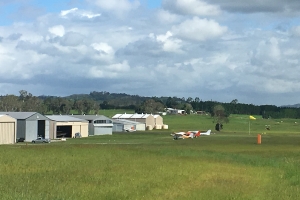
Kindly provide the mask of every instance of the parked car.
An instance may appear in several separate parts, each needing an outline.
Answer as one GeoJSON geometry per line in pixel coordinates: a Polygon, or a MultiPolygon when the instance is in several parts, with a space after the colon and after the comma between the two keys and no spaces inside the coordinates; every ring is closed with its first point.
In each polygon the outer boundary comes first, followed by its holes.
{"type": "Polygon", "coordinates": [[[47,138],[47,139],[40,137],[36,138],[38,139],[32,140],[32,143],[50,143],[51,141],[51,140],[47,138]]]}
{"type": "Polygon", "coordinates": [[[18,143],[19,142],[24,142],[25,140],[25,138],[17,138],[16,142],[18,143]]]}

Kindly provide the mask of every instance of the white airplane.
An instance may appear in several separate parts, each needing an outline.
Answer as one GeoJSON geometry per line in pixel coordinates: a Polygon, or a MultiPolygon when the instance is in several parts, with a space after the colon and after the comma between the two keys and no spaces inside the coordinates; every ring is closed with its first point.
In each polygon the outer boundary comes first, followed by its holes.
{"type": "Polygon", "coordinates": [[[205,132],[198,131],[194,131],[180,132],[175,132],[172,134],[170,135],[173,136],[174,141],[175,140],[180,139],[195,138],[196,138],[203,135],[203,136],[205,135],[207,136],[211,134],[211,130],[209,130],[205,132]]]}
{"type": "Polygon", "coordinates": [[[128,128],[126,129],[123,130],[127,132],[132,132],[136,131],[135,127],[133,125],[129,130],[128,128]]]}

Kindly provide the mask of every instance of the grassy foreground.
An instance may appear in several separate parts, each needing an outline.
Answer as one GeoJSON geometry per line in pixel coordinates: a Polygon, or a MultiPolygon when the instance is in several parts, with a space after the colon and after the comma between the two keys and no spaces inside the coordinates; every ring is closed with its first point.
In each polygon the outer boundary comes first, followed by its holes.
{"type": "Polygon", "coordinates": [[[300,137],[296,135],[286,136],[278,136],[263,135],[262,144],[256,145],[256,135],[234,134],[215,134],[211,136],[182,140],[172,140],[168,133],[143,133],[115,134],[111,136],[97,136],[79,139],[70,139],[65,142],[54,142],[50,144],[32,144],[4,145],[0,146],[0,189],[1,199],[129,199],[264,199],[298,199],[300,187],[299,171],[300,161],[300,137]]]}

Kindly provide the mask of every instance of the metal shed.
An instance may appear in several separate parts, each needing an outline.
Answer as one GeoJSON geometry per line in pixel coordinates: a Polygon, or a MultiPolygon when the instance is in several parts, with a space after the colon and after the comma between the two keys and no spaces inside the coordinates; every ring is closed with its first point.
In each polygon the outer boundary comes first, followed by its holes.
{"type": "Polygon", "coordinates": [[[6,115],[0,115],[0,144],[14,144],[16,141],[16,119],[6,115]]]}
{"type": "Polygon", "coordinates": [[[35,112],[0,112],[0,115],[8,115],[16,119],[17,121],[16,135],[17,139],[22,138],[26,141],[31,141],[39,137],[49,138],[50,133],[49,126],[49,119],[47,118],[43,115],[39,113],[35,112]]]}
{"type": "Polygon", "coordinates": [[[153,128],[158,129],[162,129],[163,127],[163,118],[159,115],[154,115],[153,118],[154,116],[155,127],[153,128]]]}
{"type": "Polygon", "coordinates": [[[145,123],[137,122],[129,120],[121,119],[116,119],[111,121],[113,121],[113,132],[124,132],[124,130],[128,130],[132,129],[133,126],[134,130],[139,131],[145,131],[145,123]]]}
{"type": "Polygon", "coordinates": [[[86,120],[81,119],[65,115],[47,115],[46,117],[50,119],[50,128],[54,134],[49,137],[52,139],[64,137],[70,138],[74,138],[76,133],[80,133],[81,137],[88,137],[88,121],[86,120]]]}
{"type": "Polygon", "coordinates": [[[81,119],[87,120],[89,123],[88,130],[89,128],[88,134],[91,135],[112,135],[113,124],[111,119],[103,115],[71,115],[74,117],[81,119]]]}
{"type": "Polygon", "coordinates": [[[147,126],[145,127],[151,127],[151,129],[154,128],[155,124],[155,122],[154,118],[152,114],[116,114],[116,115],[111,118],[114,119],[124,119],[133,121],[143,123],[147,126]]]}

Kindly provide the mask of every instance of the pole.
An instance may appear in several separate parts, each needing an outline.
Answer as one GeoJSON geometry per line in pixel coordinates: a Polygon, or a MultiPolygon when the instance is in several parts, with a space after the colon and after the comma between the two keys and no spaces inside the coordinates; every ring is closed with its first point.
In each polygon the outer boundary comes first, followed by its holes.
{"type": "Polygon", "coordinates": [[[250,119],[249,121],[249,136],[250,134],[250,119]]]}

